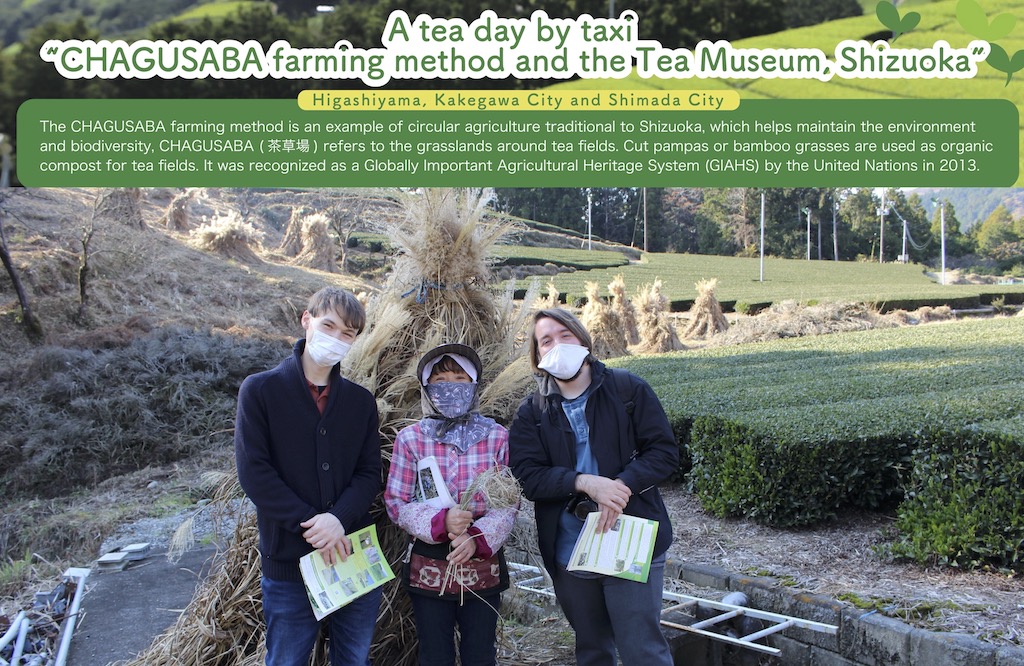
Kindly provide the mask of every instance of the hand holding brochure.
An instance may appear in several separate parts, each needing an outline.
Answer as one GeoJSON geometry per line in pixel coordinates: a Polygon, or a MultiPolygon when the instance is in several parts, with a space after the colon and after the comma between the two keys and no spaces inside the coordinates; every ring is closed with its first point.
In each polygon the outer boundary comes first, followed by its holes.
{"type": "Polygon", "coordinates": [[[357,598],[391,580],[395,577],[380,548],[375,526],[371,525],[348,536],[352,544],[352,553],[345,562],[338,561],[332,566],[327,565],[319,551],[314,551],[300,559],[300,570],[315,617],[319,620],[357,598]]]}
{"type": "Polygon", "coordinates": [[[587,571],[645,583],[648,578],[658,526],[658,521],[622,514],[611,529],[600,535],[596,530],[600,512],[593,512],[588,515],[571,555],[567,569],[571,571],[587,571]]]}

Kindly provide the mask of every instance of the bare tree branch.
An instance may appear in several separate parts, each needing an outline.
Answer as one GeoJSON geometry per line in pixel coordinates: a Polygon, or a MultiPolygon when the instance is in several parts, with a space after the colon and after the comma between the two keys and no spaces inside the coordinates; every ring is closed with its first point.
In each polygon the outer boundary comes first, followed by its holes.
{"type": "Polygon", "coordinates": [[[2,188],[0,192],[0,258],[12,282],[17,295],[22,314],[22,321],[30,338],[37,341],[44,337],[42,323],[34,313],[16,267],[13,262],[6,236],[5,227],[6,217],[11,214],[7,209],[7,203],[15,194],[25,190],[2,188]]]}

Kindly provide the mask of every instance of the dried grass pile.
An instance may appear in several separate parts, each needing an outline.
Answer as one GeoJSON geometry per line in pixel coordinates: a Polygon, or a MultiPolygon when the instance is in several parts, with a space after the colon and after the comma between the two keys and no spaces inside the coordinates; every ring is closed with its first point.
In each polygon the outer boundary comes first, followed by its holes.
{"type": "Polygon", "coordinates": [[[623,330],[626,336],[627,345],[636,345],[640,340],[638,328],[636,309],[632,301],[626,294],[626,287],[623,274],[617,274],[608,285],[608,290],[612,297],[611,308],[618,317],[623,330]]]}
{"type": "MultiPolygon", "coordinates": [[[[553,281],[549,281],[547,285],[547,292],[546,296],[535,299],[534,308],[539,310],[542,309],[548,309],[560,307],[560,299],[561,295],[553,281]]],[[[536,287],[537,283],[535,279],[532,286],[536,287]]],[[[528,300],[524,300],[524,303],[531,302],[528,300]]]]}
{"type": "Polygon", "coordinates": [[[795,301],[789,300],[773,305],[755,316],[738,319],[727,332],[715,337],[709,344],[713,346],[769,341],[777,339],[871,329],[883,326],[889,327],[899,325],[898,317],[883,317],[876,310],[861,303],[824,303],[812,306],[804,306],[795,301]]]}
{"type": "Polygon", "coordinates": [[[279,249],[285,255],[289,257],[297,257],[303,249],[303,220],[313,212],[309,207],[300,206],[292,209],[287,227],[285,231],[284,237],[279,249]]]}
{"type": "Polygon", "coordinates": [[[237,212],[233,211],[226,215],[215,217],[205,224],[192,231],[190,235],[195,246],[204,250],[218,253],[227,258],[244,263],[256,263],[260,261],[254,249],[259,247],[263,234],[250,224],[243,221],[237,212]]]}
{"type": "Polygon", "coordinates": [[[99,196],[95,209],[97,215],[126,225],[140,230],[145,229],[146,225],[143,218],[140,204],[142,193],[141,188],[109,188],[102,191],[99,196]]]}
{"type": "Polygon", "coordinates": [[[717,285],[717,279],[713,278],[708,280],[701,280],[696,285],[698,297],[689,311],[690,323],[684,333],[684,337],[702,339],[712,337],[729,329],[729,323],[724,314],[715,293],[717,285]]]}
{"type": "MultiPolygon", "coordinates": [[[[529,312],[513,307],[514,282],[502,290],[494,290],[486,260],[490,246],[510,228],[510,223],[485,217],[490,192],[434,189],[406,196],[406,217],[391,224],[386,231],[401,253],[385,288],[368,305],[368,329],[362,334],[346,359],[345,375],[369,389],[377,397],[382,431],[388,438],[383,451],[385,463],[390,461],[391,445],[398,430],[421,417],[419,384],[414,369],[421,355],[440,343],[459,342],[475,347],[484,363],[484,387],[481,397],[481,411],[507,424],[517,403],[529,390],[530,368],[523,351],[525,325],[529,312]]],[[[177,626],[131,666],[160,664],[236,666],[260,663],[263,629],[260,608],[258,537],[253,514],[241,522],[223,568],[201,589],[177,626]],[[206,659],[215,643],[224,658],[206,659]],[[195,622],[186,619],[194,614],[202,618],[195,622]]],[[[378,664],[401,666],[415,664],[416,642],[409,601],[396,582],[385,588],[371,659],[378,664]]],[[[382,504],[373,507],[381,545],[392,568],[399,572],[408,537],[388,520],[382,504]]],[[[326,664],[322,643],[313,663],[326,664]]],[[[536,289],[531,290],[525,303],[536,299],[536,289]]]]}
{"type": "Polygon", "coordinates": [[[591,335],[593,343],[592,353],[599,358],[606,359],[627,355],[627,337],[619,317],[609,304],[601,298],[599,285],[595,282],[587,282],[586,287],[587,301],[582,310],[581,317],[581,322],[591,335]]]}
{"type": "Polygon", "coordinates": [[[330,232],[328,216],[323,213],[315,213],[306,217],[302,221],[302,245],[301,250],[295,258],[294,263],[326,272],[335,272],[336,267],[337,246],[330,232]]]}
{"type": "Polygon", "coordinates": [[[923,306],[913,311],[895,310],[885,315],[881,315],[881,319],[893,322],[899,325],[912,325],[950,320],[955,316],[952,309],[948,306],[930,307],[932,306],[923,306]]]}
{"type": "Polygon", "coordinates": [[[172,199],[165,214],[161,219],[162,224],[168,228],[180,232],[186,232],[190,229],[188,209],[195,193],[195,189],[185,189],[175,195],[172,199]]]}
{"type": "Polygon", "coordinates": [[[634,304],[637,314],[637,323],[640,341],[636,351],[644,353],[660,353],[683,349],[686,347],[681,343],[669,317],[669,304],[668,299],[661,291],[662,283],[660,279],[656,279],[653,283],[640,290],[634,299],[634,304]]]}

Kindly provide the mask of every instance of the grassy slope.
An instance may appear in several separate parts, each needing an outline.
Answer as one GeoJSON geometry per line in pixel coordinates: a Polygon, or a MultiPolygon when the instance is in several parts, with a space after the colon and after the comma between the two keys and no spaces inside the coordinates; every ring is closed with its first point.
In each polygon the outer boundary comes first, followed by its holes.
{"type": "MultiPolygon", "coordinates": [[[[554,86],[578,89],[685,89],[736,90],[743,99],[1005,99],[1014,103],[1019,110],[1024,106],[1024,72],[1020,72],[1010,84],[1005,86],[1007,76],[983,64],[976,78],[964,80],[892,80],[866,79],[846,80],[835,77],[830,81],[767,79],[741,80],[707,79],[642,79],[635,74],[623,80],[580,80],[554,86]]],[[[866,11],[866,15],[737,41],[733,45],[738,48],[817,48],[831,55],[838,43],[845,39],[858,39],[884,29],[872,11],[866,11]]],[[[936,40],[942,39],[959,48],[966,46],[973,38],[960,27],[955,17],[956,0],[947,0],[913,7],[922,17],[917,29],[900,37],[896,45],[901,48],[922,48],[932,46],[936,40]]],[[[1005,11],[1020,17],[1024,14],[1024,0],[1002,0],[985,4],[989,17],[1005,11]]],[[[1019,23],[1011,35],[997,42],[1011,55],[1024,47],[1024,27],[1019,23]]],[[[1017,185],[1024,184],[1024,169],[1021,170],[1017,185]]],[[[1024,165],[1024,150],[1020,161],[1024,165]]]]}

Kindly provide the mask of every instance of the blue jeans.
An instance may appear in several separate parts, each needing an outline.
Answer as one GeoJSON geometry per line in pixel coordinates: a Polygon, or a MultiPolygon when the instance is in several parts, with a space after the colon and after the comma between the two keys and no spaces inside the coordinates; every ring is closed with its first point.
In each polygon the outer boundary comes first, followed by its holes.
{"type": "Polygon", "coordinates": [[[672,666],[673,661],[668,643],[661,631],[660,623],[665,559],[664,553],[653,560],[647,583],[640,583],[610,576],[599,576],[595,578],[582,578],[569,573],[560,565],[550,572],[558,602],[577,635],[575,654],[578,666],[617,666],[616,651],[624,666],[672,666]]]}
{"type": "MultiPolygon", "coordinates": [[[[321,625],[315,618],[304,585],[300,582],[272,580],[264,577],[262,581],[263,609],[266,625],[267,666],[307,666],[321,625]]],[[[329,654],[331,666],[369,666],[369,654],[382,595],[382,588],[376,588],[326,617],[323,621],[329,629],[329,654]]]]}
{"type": "Polygon", "coordinates": [[[485,595],[479,598],[467,592],[463,606],[454,600],[441,599],[419,594],[409,594],[412,602],[419,646],[419,666],[454,666],[456,662],[455,655],[455,628],[458,624],[460,636],[459,651],[461,666],[494,666],[496,662],[495,637],[500,605],[500,593],[485,595]]]}

